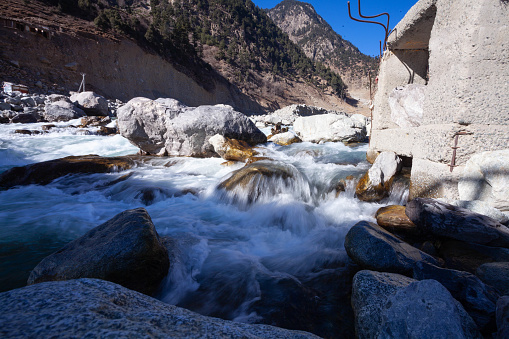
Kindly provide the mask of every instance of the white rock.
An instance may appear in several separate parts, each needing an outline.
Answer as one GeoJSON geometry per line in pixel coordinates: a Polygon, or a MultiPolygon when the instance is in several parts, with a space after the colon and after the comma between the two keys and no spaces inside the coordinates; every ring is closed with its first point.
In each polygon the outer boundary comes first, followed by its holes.
{"type": "Polygon", "coordinates": [[[107,100],[103,97],[93,92],[89,91],[84,91],[86,92],[76,93],[72,94],[70,98],[71,101],[76,104],[82,109],[89,115],[95,115],[104,116],[108,115],[108,104],[107,100]]]}
{"type": "Polygon", "coordinates": [[[395,88],[389,96],[388,101],[391,111],[391,117],[392,121],[402,128],[416,127],[421,125],[423,114],[423,106],[425,98],[426,86],[419,84],[410,84],[405,86],[395,88]]]}
{"type": "Polygon", "coordinates": [[[294,129],[298,136],[304,141],[317,143],[331,141],[362,142],[366,137],[366,125],[360,126],[362,125],[357,118],[353,119],[345,114],[323,114],[306,117],[301,117],[296,119],[294,123],[294,129]]]}
{"type": "Polygon", "coordinates": [[[301,142],[300,138],[299,138],[293,133],[289,131],[288,132],[280,133],[272,136],[269,140],[270,141],[275,143],[279,145],[286,146],[295,143],[301,142]]]}
{"type": "Polygon", "coordinates": [[[376,159],[371,168],[369,169],[368,174],[372,185],[376,186],[385,182],[391,179],[401,168],[401,159],[393,152],[382,152],[376,159]]]}

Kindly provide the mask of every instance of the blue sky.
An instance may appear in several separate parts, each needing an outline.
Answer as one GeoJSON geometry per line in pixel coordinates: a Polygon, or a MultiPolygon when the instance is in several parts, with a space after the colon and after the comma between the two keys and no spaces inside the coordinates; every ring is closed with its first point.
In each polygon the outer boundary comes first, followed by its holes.
{"type": "MultiPolygon", "coordinates": [[[[332,27],[337,32],[345,39],[351,42],[360,49],[360,51],[366,54],[375,56],[379,54],[379,40],[383,40],[384,36],[384,29],[379,25],[356,22],[350,19],[348,15],[347,0],[305,0],[304,2],[312,4],[318,14],[324,18],[332,27]]],[[[387,12],[390,14],[390,30],[403,18],[406,13],[418,0],[361,0],[361,4],[362,14],[367,16],[387,12]]],[[[261,8],[274,8],[281,0],[252,0],[255,4],[261,8]]],[[[358,0],[351,0],[352,15],[358,19],[358,0]]],[[[386,23],[386,16],[383,16],[384,20],[382,22],[386,23]]]]}

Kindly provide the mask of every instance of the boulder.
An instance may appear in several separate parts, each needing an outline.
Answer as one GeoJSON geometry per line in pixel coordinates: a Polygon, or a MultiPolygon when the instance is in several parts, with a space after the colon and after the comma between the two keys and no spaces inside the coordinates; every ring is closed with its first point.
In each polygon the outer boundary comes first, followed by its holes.
{"type": "Polygon", "coordinates": [[[387,301],[388,297],[397,291],[407,286],[415,280],[402,275],[391,273],[377,272],[365,270],[359,272],[354,276],[351,301],[355,316],[355,330],[358,338],[377,338],[380,330],[382,319],[382,311],[387,301]]]}
{"type": "Polygon", "coordinates": [[[389,196],[392,183],[395,175],[400,171],[402,166],[401,159],[393,152],[382,152],[376,159],[371,167],[359,181],[356,187],[356,195],[361,201],[374,202],[382,200],[384,198],[389,196]]]}
{"type": "Polygon", "coordinates": [[[300,138],[291,132],[287,132],[281,133],[271,136],[268,141],[270,141],[282,146],[287,146],[292,144],[301,142],[300,138]]]}
{"type": "Polygon", "coordinates": [[[349,231],[346,236],[344,246],[350,258],[357,264],[363,268],[379,271],[404,274],[408,275],[412,274],[413,269],[417,263],[423,262],[435,265],[440,265],[433,257],[404,242],[379,226],[365,221],[361,221],[354,225],[349,231]]]}
{"type": "Polygon", "coordinates": [[[405,211],[405,206],[395,205],[391,205],[380,208],[377,212],[375,216],[378,225],[390,232],[409,237],[410,238],[415,238],[420,236],[421,234],[413,222],[406,216],[405,211]]]}
{"type": "Polygon", "coordinates": [[[466,271],[471,273],[475,273],[478,267],[485,263],[496,262],[505,262],[509,261],[509,249],[498,247],[493,247],[470,243],[467,243],[455,240],[445,240],[447,241],[442,241],[439,247],[439,255],[444,259],[446,267],[457,270],[466,271]]]}
{"type": "Polygon", "coordinates": [[[352,119],[352,117],[345,114],[323,114],[307,117],[301,117],[295,120],[294,125],[294,130],[301,140],[308,142],[318,143],[323,142],[361,142],[365,141],[366,135],[366,125],[361,123],[358,119],[352,119]]]}
{"type": "Polygon", "coordinates": [[[43,116],[46,121],[50,122],[63,121],[67,121],[81,117],[86,115],[84,111],[79,108],[75,107],[73,104],[66,101],[57,101],[50,103],[46,104],[45,109],[43,116]]]}
{"type": "Polygon", "coordinates": [[[210,137],[219,134],[228,138],[244,141],[251,145],[266,142],[266,137],[254,124],[251,120],[241,113],[234,111],[232,107],[225,105],[190,107],[185,107],[177,101],[172,99],[158,100],[154,101],[146,98],[134,98],[118,109],[118,126],[120,133],[134,144],[149,154],[183,156],[211,156],[215,154],[213,147],[209,142],[210,137]]]}
{"type": "Polygon", "coordinates": [[[70,100],[74,103],[80,108],[89,116],[108,116],[108,104],[107,100],[103,97],[93,92],[89,91],[79,93],[75,93],[71,95],[70,100]]]}
{"type": "Polygon", "coordinates": [[[156,292],[162,279],[168,274],[169,262],[167,250],[162,244],[149,215],[144,208],[139,208],[122,212],[104,223],[92,229],[79,238],[69,243],[58,251],[45,258],[33,269],[28,279],[28,285],[49,281],[54,281],[84,278],[96,278],[110,281],[139,292],[150,295],[156,292]]]}
{"type": "Polygon", "coordinates": [[[417,127],[421,125],[423,114],[423,107],[426,91],[426,86],[421,84],[410,84],[405,86],[395,88],[389,95],[388,102],[391,112],[391,120],[402,128],[406,128],[417,127]]]}
{"type": "Polygon", "coordinates": [[[483,282],[497,289],[500,294],[503,295],[509,296],[509,262],[494,262],[484,264],[478,267],[476,274],[483,282]]]}
{"type": "Polygon", "coordinates": [[[36,123],[37,121],[37,119],[33,114],[29,113],[19,113],[15,115],[11,120],[12,123],[36,123]]]}
{"type": "Polygon", "coordinates": [[[10,96],[5,99],[6,104],[7,103],[13,105],[20,105],[21,103],[21,97],[19,96],[10,96]]]}
{"type": "Polygon", "coordinates": [[[226,138],[219,134],[216,134],[209,139],[209,143],[213,146],[215,152],[225,160],[238,161],[245,161],[258,153],[246,142],[228,138],[226,138]]]}
{"type": "Polygon", "coordinates": [[[483,332],[488,333],[494,330],[495,324],[495,308],[498,297],[498,293],[492,287],[485,284],[478,278],[474,275],[467,272],[445,269],[424,263],[418,263],[415,267],[413,277],[418,280],[433,279],[437,281],[445,287],[452,295],[457,300],[462,304],[465,309],[483,332]]]}
{"type": "Polygon", "coordinates": [[[58,102],[60,101],[64,101],[70,103],[72,103],[68,97],[64,95],[58,94],[52,94],[45,97],[45,104],[58,102]]]}
{"type": "Polygon", "coordinates": [[[276,125],[277,123],[281,123],[286,122],[283,124],[293,124],[295,120],[299,117],[326,114],[330,112],[325,109],[318,107],[301,104],[294,104],[277,110],[270,114],[265,117],[265,122],[276,125]]]}
{"type": "Polygon", "coordinates": [[[21,99],[21,103],[26,106],[31,107],[33,107],[37,105],[35,101],[32,97],[24,97],[22,98],[21,99]]]}
{"type": "Polygon", "coordinates": [[[15,186],[35,184],[45,185],[58,178],[69,174],[84,173],[104,173],[115,172],[128,169],[134,166],[134,161],[128,157],[102,157],[95,155],[88,155],[86,156],[73,156],[17,167],[12,168],[0,174],[0,190],[11,188],[15,186]]]}
{"type": "Polygon", "coordinates": [[[497,324],[497,338],[501,339],[505,338],[509,338],[509,296],[502,296],[497,302],[496,320],[497,324]]]}
{"type": "Polygon", "coordinates": [[[377,338],[478,338],[482,338],[475,324],[459,302],[454,299],[444,286],[434,280],[425,280],[411,283],[407,286],[397,290],[394,294],[389,296],[382,310],[380,331],[377,338]]]}
{"type": "Polygon", "coordinates": [[[0,102],[0,111],[11,110],[11,104],[6,102],[0,102]]]}
{"type": "Polygon", "coordinates": [[[486,216],[433,199],[425,198],[417,198],[407,203],[405,212],[412,222],[425,233],[432,234],[436,236],[452,238],[462,241],[492,246],[509,247],[509,229],[500,223],[486,216]]]}
{"type": "Polygon", "coordinates": [[[499,210],[491,206],[491,204],[485,201],[479,200],[467,201],[469,200],[456,200],[449,203],[455,206],[470,210],[470,211],[484,215],[485,215],[507,226],[509,225],[509,217],[505,214],[499,210]]]}
{"type": "Polygon", "coordinates": [[[105,126],[112,122],[110,117],[90,116],[85,116],[87,117],[82,117],[80,120],[80,128],[85,127],[90,127],[105,126]]]}
{"type": "Polygon", "coordinates": [[[157,338],[208,338],[212,336],[216,338],[295,338],[319,338],[314,335],[304,332],[286,330],[266,325],[245,324],[208,317],[168,304],[110,282],[96,279],[79,279],[67,281],[48,282],[0,293],[0,326],[3,336],[13,338],[48,337],[130,337],[134,338],[150,336],[157,338]]]}

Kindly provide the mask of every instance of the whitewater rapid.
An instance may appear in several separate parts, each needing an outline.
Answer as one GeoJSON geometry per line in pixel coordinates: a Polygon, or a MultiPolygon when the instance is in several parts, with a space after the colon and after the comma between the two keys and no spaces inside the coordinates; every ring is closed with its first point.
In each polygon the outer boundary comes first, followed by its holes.
{"type": "MultiPolygon", "coordinates": [[[[223,166],[223,159],[171,158],[150,158],[131,170],[119,173],[65,176],[45,186],[32,185],[0,192],[0,291],[24,285],[31,269],[45,256],[124,210],[140,207],[147,209],[159,234],[174,238],[175,251],[171,253],[172,267],[158,296],[163,301],[188,307],[200,313],[244,321],[256,321],[257,313],[249,311],[249,306],[260,298],[260,276],[279,276],[301,279],[346,261],[346,254],[343,246],[344,238],[350,227],[360,220],[374,221],[374,213],[382,205],[401,202],[407,197],[398,191],[382,204],[360,202],[354,196],[353,182],[348,182],[346,190],[337,197],[333,186],[350,174],[357,178],[371,166],[365,161],[366,143],[348,147],[340,143],[311,144],[302,143],[284,147],[269,143],[257,149],[261,156],[269,157],[295,173],[293,182],[261,182],[259,198],[249,203],[245,198],[246,192],[227,193],[217,188],[222,181],[244,165],[223,166]],[[226,306],[224,298],[230,299],[226,306]]],[[[0,125],[0,172],[16,166],[74,155],[96,154],[103,156],[133,155],[139,150],[119,135],[110,137],[90,135],[85,131],[67,127],[78,122],[59,123],[50,133],[31,136],[15,134],[16,129],[41,129],[43,124],[23,124],[0,125]]]]}

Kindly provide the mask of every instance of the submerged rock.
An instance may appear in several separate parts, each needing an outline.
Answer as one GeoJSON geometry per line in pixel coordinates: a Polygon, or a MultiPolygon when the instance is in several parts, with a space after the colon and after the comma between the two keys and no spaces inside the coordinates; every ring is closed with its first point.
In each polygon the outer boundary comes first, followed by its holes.
{"type": "Polygon", "coordinates": [[[500,223],[486,216],[436,200],[427,198],[417,198],[407,203],[405,212],[410,219],[421,230],[426,233],[442,237],[446,237],[462,241],[493,246],[499,246],[509,248],[509,229],[500,223]]]}
{"type": "Polygon", "coordinates": [[[271,326],[246,324],[207,317],[195,313],[160,301],[110,282],[96,279],[81,279],[59,282],[48,282],[0,293],[0,327],[4,336],[12,338],[17,337],[130,337],[181,338],[185,337],[200,338],[265,338],[271,339],[280,338],[319,338],[309,333],[286,330],[271,326]]]}
{"type": "Polygon", "coordinates": [[[156,155],[193,156],[202,157],[214,156],[215,152],[208,139],[217,134],[232,139],[240,140],[252,145],[266,142],[266,137],[254,124],[251,120],[241,113],[235,111],[232,107],[225,105],[187,107],[172,99],[156,100],[156,101],[145,98],[134,98],[117,110],[119,132],[132,143],[147,153],[156,155]]]}
{"type": "Polygon", "coordinates": [[[322,114],[308,117],[301,117],[295,120],[294,125],[294,129],[297,134],[303,141],[316,143],[325,142],[361,142],[365,141],[367,131],[366,130],[366,121],[362,122],[360,119],[344,114],[322,114]]]}
{"type": "Polygon", "coordinates": [[[15,186],[35,184],[45,185],[58,178],[69,174],[84,173],[105,173],[126,170],[134,166],[134,161],[128,157],[102,157],[95,155],[88,155],[86,156],[72,156],[33,164],[20,167],[14,167],[0,174],[0,189],[7,189],[15,186]]]}
{"type": "Polygon", "coordinates": [[[167,250],[162,244],[149,215],[144,208],[124,211],[106,222],[92,229],[81,237],[71,242],[58,251],[43,259],[34,269],[29,276],[28,285],[49,281],[54,281],[84,278],[96,278],[110,281],[139,292],[149,295],[155,294],[160,283],[168,272],[169,262],[167,250]]]}

